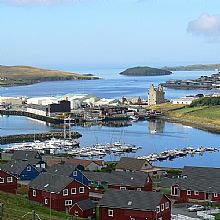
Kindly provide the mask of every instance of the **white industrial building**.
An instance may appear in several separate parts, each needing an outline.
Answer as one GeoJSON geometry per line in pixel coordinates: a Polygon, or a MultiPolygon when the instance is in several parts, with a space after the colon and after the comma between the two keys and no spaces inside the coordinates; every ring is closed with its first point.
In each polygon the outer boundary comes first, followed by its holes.
{"type": "Polygon", "coordinates": [[[184,97],[176,99],[171,100],[172,104],[176,104],[189,105],[195,100],[199,98],[197,97],[192,96],[188,97],[184,97]]]}
{"type": "Polygon", "coordinates": [[[0,104],[4,104],[15,105],[20,105],[25,102],[26,98],[24,97],[6,97],[0,96],[0,104]]]}

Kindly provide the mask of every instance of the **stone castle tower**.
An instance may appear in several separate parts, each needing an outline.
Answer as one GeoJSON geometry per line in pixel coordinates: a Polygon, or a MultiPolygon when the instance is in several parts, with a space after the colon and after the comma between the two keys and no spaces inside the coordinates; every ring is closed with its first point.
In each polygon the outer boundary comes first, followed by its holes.
{"type": "Polygon", "coordinates": [[[163,86],[159,84],[157,89],[155,89],[153,84],[151,84],[151,85],[148,92],[148,105],[154,105],[162,103],[166,102],[165,101],[165,97],[164,99],[165,93],[163,90],[163,86]]]}

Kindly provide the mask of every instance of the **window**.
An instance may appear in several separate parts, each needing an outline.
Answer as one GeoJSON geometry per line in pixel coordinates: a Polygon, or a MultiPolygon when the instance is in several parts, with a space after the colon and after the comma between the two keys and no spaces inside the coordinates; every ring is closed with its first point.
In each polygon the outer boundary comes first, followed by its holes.
{"type": "Polygon", "coordinates": [[[108,215],[109,217],[113,217],[113,210],[109,209],[108,211],[108,215]]]}
{"type": "Polygon", "coordinates": [[[79,189],[79,193],[84,193],[84,187],[80,187],[79,189]]]}
{"type": "Polygon", "coordinates": [[[194,191],[194,195],[199,195],[199,192],[198,191],[194,191]]]}
{"type": "Polygon", "coordinates": [[[9,183],[13,182],[13,177],[7,177],[7,182],[9,183]]]}
{"type": "Polygon", "coordinates": [[[142,191],[141,188],[137,188],[137,191],[142,191]]]}
{"type": "Polygon", "coordinates": [[[48,202],[48,200],[49,199],[45,198],[44,202],[47,206],[48,202]]]}
{"type": "Polygon", "coordinates": [[[130,216],[130,220],[135,220],[135,218],[131,217],[130,216]]]}
{"type": "Polygon", "coordinates": [[[164,211],[164,204],[161,204],[161,211],[164,211]]]}
{"type": "Polygon", "coordinates": [[[215,198],[219,196],[218,195],[217,193],[214,193],[214,196],[215,198]]]}
{"type": "Polygon", "coordinates": [[[160,206],[157,206],[157,213],[161,212],[160,211],[160,206]]]}
{"type": "Polygon", "coordinates": [[[71,188],[71,194],[76,194],[76,188],[71,188]]]}
{"type": "Polygon", "coordinates": [[[71,206],[72,204],[72,200],[65,200],[65,206],[71,206]]]}
{"type": "Polygon", "coordinates": [[[78,212],[77,209],[74,213],[75,216],[78,217],[78,212]]]}
{"type": "Polygon", "coordinates": [[[158,220],[162,220],[164,218],[161,217],[159,218],[158,219],[158,220]]]}
{"type": "Polygon", "coordinates": [[[34,197],[36,197],[36,190],[32,190],[34,191],[32,192],[34,197]]]}
{"type": "Polygon", "coordinates": [[[4,183],[4,178],[0,177],[0,183],[4,183]]]}
{"type": "Polygon", "coordinates": [[[191,195],[191,190],[187,190],[187,195],[191,195]]]}
{"type": "Polygon", "coordinates": [[[166,202],[165,204],[165,208],[168,209],[169,207],[169,202],[166,202]]]}
{"type": "Polygon", "coordinates": [[[27,171],[31,171],[31,166],[27,166],[27,171]]]}
{"type": "Polygon", "coordinates": [[[77,176],[77,171],[74,171],[73,174],[73,176],[77,176]]]}
{"type": "Polygon", "coordinates": [[[68,194],[68,189],[64,189],[63,192],[63,196],[69,195],[68,194]]]}
{"type": "Polygon", "coordinates": [[[126,190],[126,187],[120,187],[120,190],[126,190]]]}

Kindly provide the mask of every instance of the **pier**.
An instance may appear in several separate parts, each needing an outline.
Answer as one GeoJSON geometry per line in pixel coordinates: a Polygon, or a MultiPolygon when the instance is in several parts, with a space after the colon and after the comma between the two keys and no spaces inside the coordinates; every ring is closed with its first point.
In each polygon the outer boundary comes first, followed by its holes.
{"type": "MultiPolygon", "coordinates": [[[[4,136],[0,136],[0,143],[1,145],[13,143],[30,142],[34,140],[35,139],[40,141],[44,141],[53,138],[63,138],[64,136],[64,132],[45,132],[45,133],[27,134],[12,135],[4,136]]],[[[82,136],[80,133],[71,131],[71,134],[70,134],[73,139],[76,139],[82,137],[82,136]]]]}

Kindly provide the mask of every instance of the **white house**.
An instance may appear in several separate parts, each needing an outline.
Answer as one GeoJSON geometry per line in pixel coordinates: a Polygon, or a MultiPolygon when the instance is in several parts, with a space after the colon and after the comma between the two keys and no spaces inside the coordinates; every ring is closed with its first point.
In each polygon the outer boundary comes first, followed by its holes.
{"type": "Polygon", "coordinates": [[[199,98],[197,97],[193,97],[195,96],[191,97],[184,97],[176,99],[171,100],[172,104],[176,104],[189,105],[195,100],[199,98]]]}

